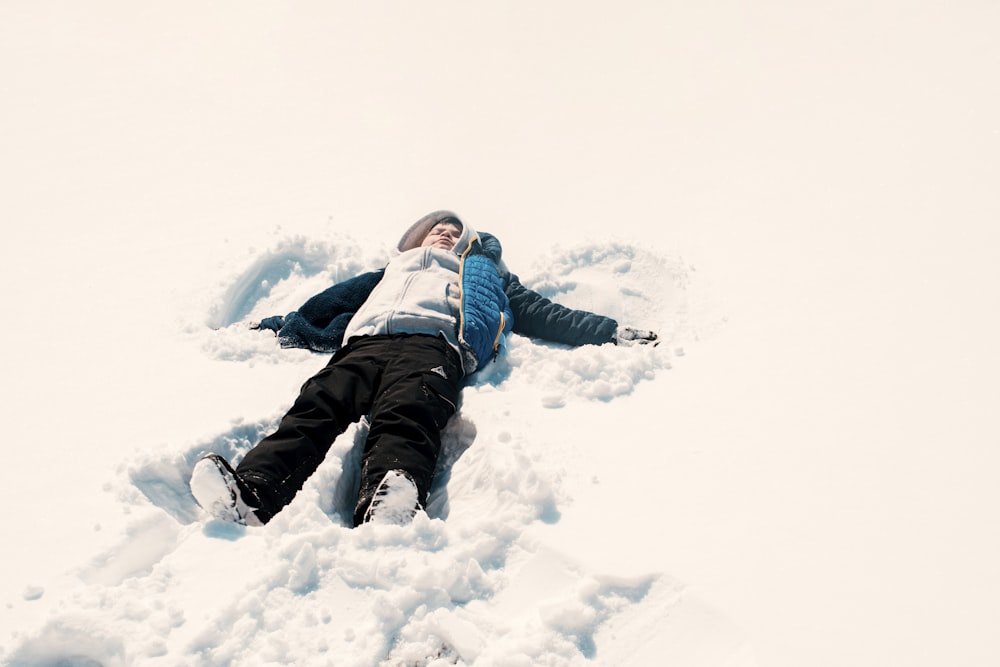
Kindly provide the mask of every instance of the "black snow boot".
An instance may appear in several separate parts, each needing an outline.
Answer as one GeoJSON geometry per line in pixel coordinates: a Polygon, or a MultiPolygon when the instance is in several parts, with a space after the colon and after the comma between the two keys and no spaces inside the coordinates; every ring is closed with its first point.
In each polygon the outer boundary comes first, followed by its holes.
{"type": "Polygon", "coordinates": [[[262,526],[274,516],[264,508],[260,498],[251,486],[237,474],[225,458],[216,454],[208,454],[194,465],[190,482],[191,491],[200,506],[211,515],[220,520],[250,526],[262,526]]]}

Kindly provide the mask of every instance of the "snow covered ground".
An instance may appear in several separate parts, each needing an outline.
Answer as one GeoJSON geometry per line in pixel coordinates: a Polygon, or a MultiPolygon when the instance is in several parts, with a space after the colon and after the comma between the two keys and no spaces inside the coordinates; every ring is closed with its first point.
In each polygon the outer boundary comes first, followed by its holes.
{"type": "Polygon", "coordinates": [[[997,513],[1000,238],[1000,97],[996,91],[1000,10],[989,3],[853,2],[824,7],[785,2],[632,3],[612,10],[599,3],[261,3],[13,2],[0,6],[0,74],[4,83],[0,271],[7,320],[2,339],[4,462],[0,469],[4,577],[0,578],[0,661],[6,665],[844,665],[990,665],[1000,663],[1000,521],[997,513]],[[378,265],[413,218],[447,207],[503,240],[507,262],[526,284],[560,301],[663,333],[660,347],[562,349],[514,337],[506,356],[476,378],[447,434],[445,458],[427,514],[408,527],[344,527],[361,427],[350,430],[292,505],[264,529],[237,529],[204,519],[186,491],[186,473],[205,449],[238,455],[270,428],[325,357],[277,347],[272,335],[247,330],[247,320],[288,311],[331,282],[378,265]]]}

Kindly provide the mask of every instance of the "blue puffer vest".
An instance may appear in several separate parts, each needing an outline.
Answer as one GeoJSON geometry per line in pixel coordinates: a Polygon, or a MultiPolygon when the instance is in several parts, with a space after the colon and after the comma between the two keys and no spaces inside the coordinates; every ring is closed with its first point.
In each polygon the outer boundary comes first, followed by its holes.
{"type": "MultiPolygon", "coordinates": [[[[508,298],[504,289],[504,282],[493,259],[485,254],[469,254],[463,261],[461,275],[462,299],[459,331],[460,338],[471,350],[480,368],[488,361],[496,358],[503,346],[506,334],[512,330],[513,316],[508,298]]],[[[474,250],[478,245],[481,252],[479,241],[473,244],[474,250]]]]}

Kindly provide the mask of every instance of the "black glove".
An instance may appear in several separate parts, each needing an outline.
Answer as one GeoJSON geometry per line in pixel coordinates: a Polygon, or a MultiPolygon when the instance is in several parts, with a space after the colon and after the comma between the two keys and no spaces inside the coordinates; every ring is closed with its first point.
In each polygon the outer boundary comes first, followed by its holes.
{"type": "Polygon", "coordinates": [[[277,335],[284,324],[284,317],[279,315],[264,318],[259,322],[253,322],[249,325],[252,330],[271,330],[277,335]]]}
{"type": "Polygon", "coordinates": [[[655,332],[647,330],[641,330],[630,327],[622,327],[620,326],[616,332],[615,341],[618,344],[628,345],[643,344],[653,344],[654,346],[659,344],[658,336],[655,332]]]}

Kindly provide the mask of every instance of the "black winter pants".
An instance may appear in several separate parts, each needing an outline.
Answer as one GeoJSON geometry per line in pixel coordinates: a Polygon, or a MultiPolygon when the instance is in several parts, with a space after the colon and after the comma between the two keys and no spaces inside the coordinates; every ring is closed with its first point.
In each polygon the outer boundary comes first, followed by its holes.
{"type": "Polygon", "coordinates": [[[441,430],[457,409],[463,375],[458,354],[443,338],[426,335],[389,335],[354,338],[332,358],[328,365],[304,384],[298,397],[275,431],[249,451],[235,471],[257,490],[265,506],[257,513],[265,522],[289,502],[322,462],[335,438],[364,416],[370,414],[370,428],[362,457],[361,485],[354,517],[355,526],[361,523],[376,487],[388,470],[405,470],[416,482],[420,504],[425,506],[441,444],[441,430]]]}

